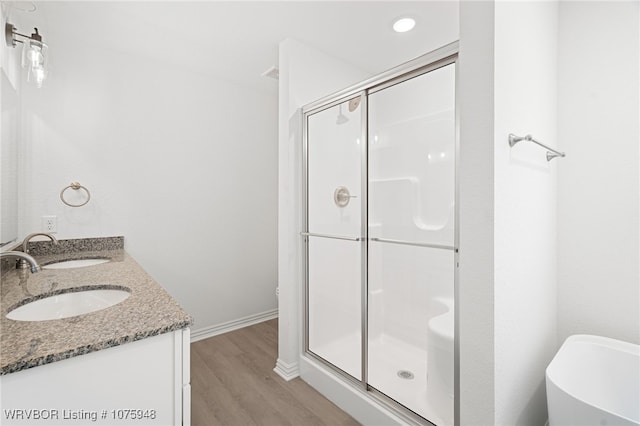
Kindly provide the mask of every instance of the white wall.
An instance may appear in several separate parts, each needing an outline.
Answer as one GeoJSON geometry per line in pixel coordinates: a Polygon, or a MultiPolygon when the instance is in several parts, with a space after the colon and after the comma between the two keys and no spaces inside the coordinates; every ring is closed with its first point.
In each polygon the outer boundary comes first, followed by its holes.
{"type": "Polygon", "coordinates": [[[55,56],[49,79],[40,91],[29,85],[24,89],[24,152],[30,160],[24,176],[26,184],[24,210],[27,214],[21,228],[22,234],[39,230],[41,215],[56,215],[58,219],[58,238],[124,235],[127,251],[195,317],[195,331],[265,312],[274,315],[276,307],[277,135],[277,101],[275,96],[246,89],[208,75],[202,75],[139,57],[98,48],[98,54],[79,37],[74,40],[56,35],[54,22],[46,40],[55,48],[55,56]],[[66,207],[59,199],[60,190],[76,179],[91,191],[91,202],[82,208],[66,207]]]}
{"type": "Polygon", "coordinates": [[[556,350],[556,189],[556,168],[563,165],[558,161],[547,163],[544,149],[522,144],[511,149],[508,144],[508,133],[524,134],[531,133],[549,145],[556,145],[556,40],[557,6],[556,2],[462,2],[460,18],[460,72],[459,76],[460,150],[460,268],[459,272],[460,410],[460,424],[535,425],[545,424],[544,370],[556,350]]]}
{"type": "Polygon", "coordinates": [[[638,1],[630,2],[562,2],[560,8],[559,59],[559,142],[568,153],[559,168],[558,261],[559,290],[558,295],[559,344],[571,334],[593,334],[640,343],[640,338],[639,163],[639,95],[640,9],[638,1]]]}
{"type": "Polygon", "coordinates": [[[461,125],[460,171],[461,175],[460,314],[461,424],[543,424],[546,418],[544,369],[565,337],[574,333],[595,333],[637,342],[640,338],[638,167],[638,3],[626,2],[502,2],[462,2],[461,7],[460,105],[461,125]],[[543,149],[525,143],[509,149],[507,139],[509,133],[532,134],[543,142],[567,152],[567,158],[545,162],[543,149]]]}
{"type": "Polygon", "coordinates": [[[557,288],[556,265],[557,250],[556,231],[556,202],[557,174],[565,165],[564,159],[546,160],[546,149],[524,141],[511,148],[508,143],[508,134],[524,135],[530,133],[537,139],[552,147],[565,148],[557,133],[557,1],[495,2],[495,153],[494,160],[495,222],[494,281],[495,318],[495,425],[543,425],[546,419],[545,369],[556,352],[556,296],[557,288]]]}
{"type": "Polygon", "coordinates": [[[459,243],[458,302],[456,306],[457,324],[456,334],[459,342],[459,381],[457,402],[460,414],[460,425],[492,425],[494,421],[494,188],[494,2],[469,2],[460,3],[460,45],[457,106],[459,117],[459,243]]]}

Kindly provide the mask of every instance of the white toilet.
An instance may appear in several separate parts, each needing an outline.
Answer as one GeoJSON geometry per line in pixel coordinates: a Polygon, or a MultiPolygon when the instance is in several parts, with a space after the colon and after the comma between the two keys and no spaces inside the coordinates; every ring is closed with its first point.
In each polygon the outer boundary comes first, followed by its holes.
{"type": "Polygon", "coordinates": [[[454,400],[454,319],[453,300],[446,298],[437,298],[433,301],[437,311],[443,312],[432,317],[428,322],[427,347],[428,351],[427,368],[427,403],[435,411],[445,424],[453,424],[454,400]]]}

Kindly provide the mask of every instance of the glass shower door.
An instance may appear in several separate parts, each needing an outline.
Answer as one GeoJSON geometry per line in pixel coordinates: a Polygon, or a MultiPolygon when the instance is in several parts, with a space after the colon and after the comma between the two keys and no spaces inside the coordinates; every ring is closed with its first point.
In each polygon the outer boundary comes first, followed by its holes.
{"type": "Polygon", "coordinates": [[[359,96],[309,115],[307,119],[307,247],[307,343],[308,350],[357,379],[362,378],[362,254],[364,247],[362,217],[363,190],[362,167],[364,158],[363,149],[362,109],[359,96]]]}
{"type": "Polygon", "coordinates": [[[454,234],[455,168],[455,64],[450,64],[400,83],[372,89],[368,99],[369,175],[368,219],[368,357],[367,382],[372,387],[423,417],[439,425],[453,424],[454,234]]]}

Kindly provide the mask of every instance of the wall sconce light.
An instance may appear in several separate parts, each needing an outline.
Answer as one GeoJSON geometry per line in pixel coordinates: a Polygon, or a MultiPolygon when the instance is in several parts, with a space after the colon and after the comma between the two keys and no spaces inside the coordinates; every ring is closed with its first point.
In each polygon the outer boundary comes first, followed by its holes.
{"type": "Polygon", "coordinates": [[[14,25],[7,22],[5,26],[5,38],[7,46],[16,48],[17,43],[23,43],[22,62],[22,66],[27,69],[27,81],[34,81],[37,87],[41,88],[44,81],[47,75],[47,45],[42,42],[42,36],[38,33],[38,29],[34,28],[35,32],[29,36],[18,33],[14,25]],[[20,41],[18,37],[25,39],[20,41]]]}

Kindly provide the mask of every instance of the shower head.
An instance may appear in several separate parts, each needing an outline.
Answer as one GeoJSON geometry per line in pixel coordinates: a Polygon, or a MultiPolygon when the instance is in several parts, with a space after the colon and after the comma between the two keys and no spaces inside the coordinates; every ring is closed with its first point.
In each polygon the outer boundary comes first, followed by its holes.
{"type": "Polygon", "coordinates": [[[360,104],[361,98],[359,95],[358,97],[350,100],[349,103],[349,111],[352,112],[356,110],[360,104]]]}
{"type": "Polygon", "coordinates": [[[337,117],[336,122],[336,124],[340,125],[345,123],[349,121],[349,120],[345,115],[341,114],[337,117]]]}
{"type": "Polygon", "coordinates": [[[343,114],[342,109],[342,104],[340,104],[339,107],[339,112],[338,116],[336,120],[336,124],[340,125],[345,123],[349,121],[349,118],[343,114]]]}

